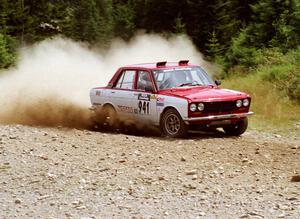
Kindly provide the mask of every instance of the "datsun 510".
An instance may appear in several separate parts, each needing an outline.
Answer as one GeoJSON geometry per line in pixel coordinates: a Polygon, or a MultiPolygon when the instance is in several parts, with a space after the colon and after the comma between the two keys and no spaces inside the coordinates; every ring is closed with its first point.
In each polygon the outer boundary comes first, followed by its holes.
{"type": "Polygon", "coordinates": [[[232,136],[238,136],[242,134],[246,131],[248,125],[248,121],[247,117],[254,113],[249,111],[251,102],[251,98],[249,94],[241,92],[220,88],[221,81],[213,81],[201,66],[197,65],[191,64],[186,59],[178,62],[163,62],[133,65],[123,67],[119,68],[106,87],[99,87],[91,89],[90,93],[90,97],[93,109],[99,122],[108,126],[113,127],[118,125],[124,121],[130,121],[134,124],[143,125],[151,125],[159,127],[163,135],[170,137],[182,137],[186,136],[189,130],[208,130],[222,128],[225,134],[232,136]]]}

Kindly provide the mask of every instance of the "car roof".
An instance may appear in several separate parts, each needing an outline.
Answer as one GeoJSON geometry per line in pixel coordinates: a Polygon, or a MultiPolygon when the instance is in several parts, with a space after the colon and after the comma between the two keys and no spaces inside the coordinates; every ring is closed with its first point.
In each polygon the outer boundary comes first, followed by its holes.
{"type": "Polygon", "coordinates": [[[156,64],[161,63],[165,63],[163,62],[159,62],[157,63],[148,63],[136,64],[124,66],[123,68],[140,68],[153,70],[168,69],[173,68],[190,67],[194,67],[198,65],[190,64],[179,64],[179,62],[167,62],[163,65],[159,66],[156,64]]]}

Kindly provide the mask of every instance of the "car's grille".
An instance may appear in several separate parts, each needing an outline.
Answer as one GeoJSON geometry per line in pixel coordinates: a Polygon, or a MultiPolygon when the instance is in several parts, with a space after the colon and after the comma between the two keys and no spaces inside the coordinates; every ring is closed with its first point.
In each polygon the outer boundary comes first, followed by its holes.
{"type": "Polygon", "coordinates": [[[221,113],[230,112],[236,109],[237,109],[235,101],[229,101],[225,102],[208,102],[203,104],[205,104],[204,113],[221,113]]]}

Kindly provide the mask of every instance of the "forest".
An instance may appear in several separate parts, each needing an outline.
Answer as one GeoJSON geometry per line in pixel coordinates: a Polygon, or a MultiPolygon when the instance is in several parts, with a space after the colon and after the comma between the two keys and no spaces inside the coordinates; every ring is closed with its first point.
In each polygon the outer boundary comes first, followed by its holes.
{"type": "MultiPolygon", "coordinates": [[[[176,34],[184,34],[188,35],[207,60],[218,64],[224,72],[218,77],[227,79],[227,84],[231,83],[233,87],[247,89],[246,82],[255,80],[255,84],[262,82],[271,82],[264,85],[262,92],[267,93],[273,89],[293,104],[300,104],[300,0],[163,0],[27,0],[0,0],[0,68],[4,69],[14,65],[17,57],[17,48],[35,43],[48,38],[59,35],[81,42],[85,42],[92,46],[109,46],[113,38],[121,38],[128,42],[137,32],[158,33],[167,37],[176,34]],[[243,78],[235,82],[237,76],[243,78]]],[[[251,93],[252,87],[247,91],[251,93]]]]}

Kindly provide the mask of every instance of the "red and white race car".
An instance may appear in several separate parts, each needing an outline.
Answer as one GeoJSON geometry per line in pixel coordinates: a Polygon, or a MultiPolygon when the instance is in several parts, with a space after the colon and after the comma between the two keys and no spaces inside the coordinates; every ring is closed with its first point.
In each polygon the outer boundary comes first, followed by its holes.
{"type": "Polygon", "coordinates": [[[170,137],[184,137],[187,133],[189,129],[209,129],[222,127],[225,133],[229,135],[236,136],[243,134],[246,130],[248,125],[247,117],[253,114],[253,112],[249,112],[251,97],[245,93],[219,88],[220,81],[213,81],[205,71],[200,66],[189,64],[189,61],[184,60],[177,63],[171,63],[163,62],[133,65],[119,68],[107,86],[94,88],[90,92],[90,96],[93,110],[95,110],[99,122],[111,126],[123,121],[130,121],[137,124],[143,124],[159,126],[163,134],[170,137]]]}

